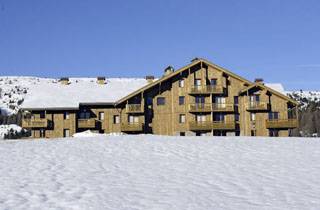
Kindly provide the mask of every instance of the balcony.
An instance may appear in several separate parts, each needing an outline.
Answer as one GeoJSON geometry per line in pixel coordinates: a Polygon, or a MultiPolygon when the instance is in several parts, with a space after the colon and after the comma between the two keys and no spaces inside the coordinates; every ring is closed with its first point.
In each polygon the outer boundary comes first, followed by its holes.
{"type": "Polygon", "coordinates": [[[189,107],[189,112],[211,112],[212,110],[212,104],[210,103],[197,103],[193,104],[190,104],[189,107]]]}
{"type": "Polygon", "coordinates": [[[220,85],[213,85],[215,86],[209,85],[205,85],[201,86],[195,86],[191,87],[191,90],[190,88],[189,94],[223,94],[224,90],[223,92],[223,87],[220,85]]]}
{"type": "Polygon", "coordinates": [[[266,127],[269,128],[280,128],[278,129],[285,128],[294,128],[298,127],[298,120],[296,119],[274,119],[272,120],[266,120],[266,127]]]}
{"type": "Polygon", "coordinates": [[[94,119],[78,119],[78,128],[95,128],[96,126],[96,120],[94,119]]]}
{"type": "Polygon", "coordinates": [[[27,128],[44,128],[48,127],[48,119],[42,118],[38,119],[23,119],[22,122],[22,127],[27,128]]]}
{"type": "Polygon", "coordinates": [[[215,121],[212,123],[213,125],[212,129],[215,130],[235,130],[235,122],[221,121],[215,121]]]}
{"type": "Polygon", "coordinates": [[[248,103],[247,106],[247,110],[250,111],[265,111],[269,110],[269,103],[257,101],[252,101],[248,103]]]}
{"type": "Polygon", "coordinates": [[[210,121],[205,121],[201,122],[190,122],[189,125],[189,130],[197,131],[212,130],[212,122],[210,121]]]}
{"type": "Polygon", "coordinates": [[[126,104],[126,113],[142,113],[144,112],[143,107],[141,104],[126,104]]]}
{"type": "Polygon", "coordinates": [[[212,105],[212,111],[215,112],[234,112],[234,105],[232,104],[225,104],[219,103],[215,103],[213,104],[212,105]]]}
{"type": "Polygon", "coordinates": [[[121,126],[121,131],[126,132],[139,132],[141,131],[142,133],[143,129],[143,123],[122,123],[121,126]]]}
{"type": "Polygon", "coordinates": [[[189,125],[189,130],[197,131],[208,130],[234,130],[235,128],[235,124],[234,122],[218,121],[205,121],[203,122],[190,122],[189,125]]]}

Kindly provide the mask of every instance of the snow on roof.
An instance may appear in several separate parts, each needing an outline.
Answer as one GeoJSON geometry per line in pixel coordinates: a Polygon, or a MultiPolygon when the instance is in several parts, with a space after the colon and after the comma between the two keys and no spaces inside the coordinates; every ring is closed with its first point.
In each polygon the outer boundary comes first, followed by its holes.
{"type": "Polygon", "coordinates": [[[41,79],[36,83],[29,85],[28,92],[21,107],[25,109],[30,108],[75,108],[79,106],[79,103],[97,103],[101,102],[108,103],[113,103],[125,96],[147,84],[147,81],[143,78],[110,78],[106,79],[106,85],[97,84],[97,78],[70,78],[70,85],[64,85],[53,79],[41,79]]]}
{"type": "Polygon", "coordinates": [[[265,86],[266,86],[281,93],[285,94],[285,91],[283,85],[280,83],[266,83],[265,86]]]}

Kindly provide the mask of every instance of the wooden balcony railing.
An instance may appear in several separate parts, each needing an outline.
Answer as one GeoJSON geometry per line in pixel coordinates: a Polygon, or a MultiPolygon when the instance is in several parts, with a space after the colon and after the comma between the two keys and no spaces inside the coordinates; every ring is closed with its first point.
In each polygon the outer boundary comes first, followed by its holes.
{"type": "Polygon", "coordinates": [[[197,131],[200,130],[212,130],[212,122],[210,121],[204,121],[200,122],[189,122],[189,130],[197,131]]]}
{"type": "Polygon", "coordinates": [[[271,120],[266,120],[266,127],[269,128],[294,128],[298,127],[298,120],[296,119],[275,119],[271,120]]]}
{"type": "Polygon", "coordinates": [[[204,85],[200,86],[192,86],[189,92],[189,94],[222,94],[223,92],[223,87],[220,85],[204,85]]]}
{"type": "Polygon", "coordinates": [[[213,124],[213,130],[234,130],[235,128],[235,122],[227,121],[214,121],[213,124]]]}
{"type": "Polygon", "coordinates": [[[234,110],[234,106],[233,104],[229,104],[213,103],[214,104],[208,103],[194,103],[189,105],[189,112],[212,112],[210,111],[217,112],[233,112],[234,110]]]}
{"type": "Polygon", "coordinates": [[[215,112],[234,112],[234,105],[232,104],[227,104],[217,103],[213,103],[212,106],[212,111],[215,112]]]}
{"type": "Polygon", "coordinates": [[[267,111],[269,108],[269,103],[257,101],[250,101],[247,105],[247,110],[250,111],[267,111]]]}
{"type": "Polygon", "coordinates": [[[205,121],[201,122],[190,122],[189,125],[189,130],[197,131],[200,130],[234,130],[235,128],[235,122],[221,121],[205,121]]]}
{"type": "Polygon", "coordinates": [[[212,110],[212,104],[210,103],[193,103],[195,104],[190,104],[189,107],[189,112],[211,112],[212,110]]]}
{"type": "Polygon", "coordinates": [[[143,131],[143,123],[130,123],[126,122],[128,123],[122,123],[121,126],[121,131],[126,132],[134,132],[143,131]]]}
{"type": "Polygon", "coordinates": [[[143,107],[141,104],[126,104],[126,112],[129,113],[142,113],[144,112],[143,107]]]}
{"type": "Polygon", "coordinates": [[[23,119],[22,122],[22,127],[27,128],[44,128],[48,127],[48,119],[42,118],[38,119],[23,119]]]}
{"type": "Polygon", "coordinates": [[[96,120],[94,119],[78,119],[78,128],[95,128],[96,126],[96,120]]]}

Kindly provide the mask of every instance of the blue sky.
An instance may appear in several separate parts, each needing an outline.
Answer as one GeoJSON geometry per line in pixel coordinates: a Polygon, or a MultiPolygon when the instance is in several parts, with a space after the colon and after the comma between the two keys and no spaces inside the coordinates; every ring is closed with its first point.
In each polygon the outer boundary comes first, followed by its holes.
{"type": "Polygon", "coordinates": [[[320,90],[320,0],[281,0],[255,1],[241,0],[209,1],[167,0],[149,1],[65,0],[0,0],[0,75],[17,75],[53,77],[68,76],[92,76],[103,75],[109,77],[142,77],[146,75],[160,76],[166,66],[173,65],[176,69],[188,64],[193,57],[203,57],[240,75],[252,80],[257,77],[262,77],[267,82],[282,82],[286,89],[297,90],[301,89],[320,90]]]}

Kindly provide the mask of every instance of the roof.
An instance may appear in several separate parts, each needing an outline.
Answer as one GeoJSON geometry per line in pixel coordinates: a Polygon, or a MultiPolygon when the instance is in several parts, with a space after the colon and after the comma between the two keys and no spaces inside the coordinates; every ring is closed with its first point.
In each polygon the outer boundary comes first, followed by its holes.
{"type": "MultiPolygon", "coordinates": [[[[248,87],[251,87],[257,84],[250,81],[230,71],[225,68],[219,66],[207,60],[200,58],[199,58],[192,60],[192,63],[179,69],[176,71],[157,80],[152,83],[148,84],[145,86],[141,88],[126,96],[118,101],[117,102],[118,104],[136,95],[165,81],[173,77],[190,68],[201,63],[203,63],[207,65],[217,69],[249,85],[248,87]]],[[[280,84],[268,84],[267,86],[263,85],[260,87],[266,88],[271,92],[295,104],[299,103],[283,94],[284,93],[284,89],[282,85],[280,84]],[[269,86],[271,87],[266,87],[269,86]]]]}
{"type": "Polygon", "coordinates": [[[109,78],[106,80],[106,84],[102,85],[96,83],[97,78],[69,78],[70,84],[68,85],[64,85],[53,79],[51,80],[40,80],[36,83],[28,85],[28,92],[22,105],[22,109],[49,109],[47,108],[56,109],[66,109],[70,108],[73,109],[79,106],[80,103],[85,104],[91,104],[95,103],[100,104],[102,103],[107,104],[113,103],[147,84],[146,78],[109,78]]]}
{"type": "Polygon", "coordinates": [[[261,87],[259,88],[264,89],[284,99],[289,101],[294,104],[298,105],[299,103],[296,101],[290,98],[282,93],[278,92],[278,91],[271,88],[259,82],[258,83],[254,83],[251,85],[247,87],[240,91],[240,93],[243,93],[255,87],[261,87]]]}
{"type": "Polygon", "coordinates": [[[286,94],[283,86],[281,83],[265,83],[265,87],[266,86],[270,88],[279,92],[279,93],[286,94]]]}
{"type": "MultiPolygon", "coordinates": [[[[96,82],[97,78],[69,78],[70,84],[68,85],[63,85],[52,79],[42,80],[29,86],[28,92],[22,105],[22,109],[53,109],[57,110],[60,109],[75,109],[79,107],[79,105],[103,105],[118,104],[163,82],[171,78],[196,65],[203,64],[217,69],[243,82],[251,87],[256,84],[224,68],[210,62],[204,59],[195,59],[194,61],[170,74],[162,77],[150,83],[144,78],[108,78],[105,85],[97,84],[96,82]]],[[[271,87],[275,87],[276,91],[264,85],[260,87],[266,88],[271,92],[293,103],[297,104],[297,102],[281,93],[283,88],[281,84],[270,86],[271,87]]]]}
{"type": "Polygon", "coordinates": [[[161,78],[137,90],[130,94],[131,95],[126,96],[118,101],[117,102],[118,104],[142,92],[171,78],[192,67],[201,63],[205,63],[207,65],[217,69],[235,78],[248,84],[248,85],[253,84],[253,83],[246,79],[224,68],[210,62],[204,59],[196,59],[191,63],[183,67],[168,75],[164,76],[161,78]]]}

